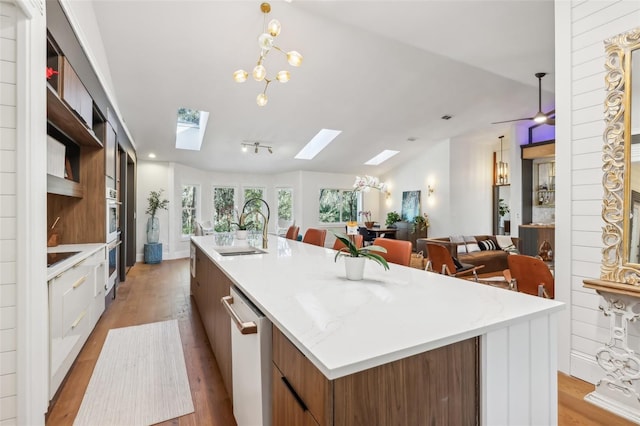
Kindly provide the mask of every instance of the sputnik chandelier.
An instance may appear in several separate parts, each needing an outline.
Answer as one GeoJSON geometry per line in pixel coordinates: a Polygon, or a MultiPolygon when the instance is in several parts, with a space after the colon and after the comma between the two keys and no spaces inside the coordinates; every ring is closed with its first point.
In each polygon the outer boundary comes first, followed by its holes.
{"type": "MultiPolygon", "coordinates": [[[[268,100],[266,93],[267,89],[273,78],[268,78],[264,62],[269,52],[274,49],[286,55],[288,63],[293,66],[297,67],[301,65],[303,58],[299,52],[295,51],[290,51],[286,52],[274,44],[274,39],[280,34],[281,28],[279,21],[273,19],[267,23],[267,16],[272,8],[269,3],[264,2],[260,5],[260,9],[264,15],[264,25],[263,32],[258,38],[258,44],[261,49],[260,55],[256,65],[253,70],[252,74],[254,79],[259,82],[265,81],[264,91],[257,96],[256,101],[259,106],[263,106],[267,104],[268,100]]],[[[242,69],[233,72],[233,77],[236,82],[241,83],[246,82],[249,73],[242,69]]],[[[275,79],[283,84],[290,80],[290,72],[286,70],[282,70],[277,73],[275,79]]]]}

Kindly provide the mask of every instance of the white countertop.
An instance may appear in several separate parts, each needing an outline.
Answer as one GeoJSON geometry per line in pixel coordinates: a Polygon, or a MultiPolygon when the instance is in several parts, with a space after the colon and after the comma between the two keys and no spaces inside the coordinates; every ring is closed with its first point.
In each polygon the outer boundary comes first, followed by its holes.
{"type": "Polygon", "coordinates": [[[372,261],[367,262],[363,281],[346,281],[344,262],[340,259],[334,264],[334,250],[270,235],[267,254],[222,257],[216,252],[214,236],[192,237],[192,241],[202,249],[225,273],[234,283],[313,363],[329,379],[334,379],[453,343],[532,318],[559,311],[565,307],[562,303],[407,267],[391,264],[388,272],[372,261]]]}
{"type": "Polygon", "coordinates": [[[65,244],[47,248],[47,253],[76,252],[77,250],[78,253],[66,259],[47,268],[47,282],[78,262],[83,260],[102,248],[104,248],[106,244],[102,243],[89,243],[87,244],[65,244]]]}

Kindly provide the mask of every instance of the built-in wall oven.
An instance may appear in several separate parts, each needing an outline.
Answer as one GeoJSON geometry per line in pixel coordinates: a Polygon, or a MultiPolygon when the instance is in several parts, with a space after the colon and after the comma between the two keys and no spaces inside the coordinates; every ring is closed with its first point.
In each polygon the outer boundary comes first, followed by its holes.
{"type": "Polygon", "coordinates": [[[119,203],[117,199],[117,191],[111,188],[107,188],[106,207],[106,242],[110,243],[117,240],[118,232],[118,217],[119,203]]]}
{"type": "MultiPolygon", "coordinates": [[[[121,242],[117,239],[107,244],[108,270],[108,276],[105,294],[109,294],[116,284],[117,281],[118,255],[119,246],[121,242]]],[[[115,298],[115,292],[114,290],[112,297],[115,298]]]]}
{"type": "MultiPolygon", "coordinates": [[[[105,294],[109,294],[116,284],[118,273],[119,246],[121,242],[119,237],[118,222],[119,203],[117,190],[113,188],[106,188],[106,237],[108,261],[108,276],[105,294]]],[[[115,291],[113,291],[112,297],[115,298],[115,291]]]]}

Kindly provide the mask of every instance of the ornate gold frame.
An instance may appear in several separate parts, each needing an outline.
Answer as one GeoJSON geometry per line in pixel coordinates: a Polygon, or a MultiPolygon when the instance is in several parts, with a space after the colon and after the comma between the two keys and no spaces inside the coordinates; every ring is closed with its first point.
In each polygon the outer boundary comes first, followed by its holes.
{"type": "Polygon", "coordinates": [[[603,137],[604,141],[603,152],[603,198],[602,217],[605,223],[602,236],[604,247],[602,251],[601,280],[634,286],[627,289],[636,292],[640,292],[640,265],[627,263],[628,254],[624,236],[628,233],[629,221],[625,219],[625,205],[629,205],[630,191],[624,191],[630,185],[627,169],[630,156],[630,143],[625,143],[625,139],[630,139],[631,128],[630,117],[631,96],[629,92],[631,79],[631,51],[640,48],[640,27],[605,41],[606,60],[605,67],[607,71],[605,78],[607,94],[605,100],[605,117],[606,127],[603,137]]]}

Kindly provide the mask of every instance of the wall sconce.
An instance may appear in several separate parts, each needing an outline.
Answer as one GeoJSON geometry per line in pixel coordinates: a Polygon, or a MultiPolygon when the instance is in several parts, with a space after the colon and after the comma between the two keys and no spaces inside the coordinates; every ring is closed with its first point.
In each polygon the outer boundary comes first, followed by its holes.
{"type": "Polygon", "coordinates": [[[434,193],[435,189],[430,185],[428,185],[427,192],[428,197],[432,197],[430,196],[434,193]]]}

